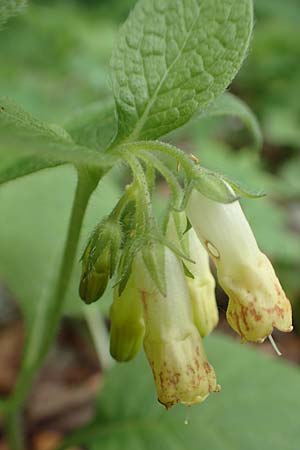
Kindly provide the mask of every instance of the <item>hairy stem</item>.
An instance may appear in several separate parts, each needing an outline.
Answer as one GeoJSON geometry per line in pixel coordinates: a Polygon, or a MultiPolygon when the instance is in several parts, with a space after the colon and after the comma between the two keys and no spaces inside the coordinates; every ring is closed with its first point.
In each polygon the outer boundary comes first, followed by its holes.
{"type": "Polygon", "coordinates": [[[173,158],[176,162],[180,164],[188,176],[193,177],[198,176],[197,170],[201,170],[201,168],[196,169],[194,164],[184,152],[176,147],[172,145],[165,143],[157,141],[141,141],[139,142],[129,143],[120,145],[119,150],[120,153],[124,151],[129,151],[133,153],[138,153],[141,151],[160,152],[173,158]]]}
{"type": "MultiPolygon", "coordinates": [[[[103,174],[92,172],[85,167],[77,167],[78,176],[76,190],[64,248],[63,255],[55,288],[52,294],[45,301],[41,303],[28,334],[26,345],[19,377],[14,392],[5,405],[4,410],[7,426],[7,434],[12,446],[12,450],[19,450],[21,447],[17,443],[13,444],[15,434],[22,435],[21,427],[17,425],[20,412],[25,401],[37,370],[41,365],[56,334],[63,308],[74,264],[82,225],[89,199],[103,174]]],[[[22,437],[17,441],[22,443],[22,437]]]]}

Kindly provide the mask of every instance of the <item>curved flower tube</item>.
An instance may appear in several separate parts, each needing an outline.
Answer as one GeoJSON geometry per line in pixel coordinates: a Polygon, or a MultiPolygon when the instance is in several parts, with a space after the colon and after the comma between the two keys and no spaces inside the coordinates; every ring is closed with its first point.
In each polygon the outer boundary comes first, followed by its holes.
{"type": "Polygon", "coordinates": [[[223,204],[210,200],[194,189],[191,195],[186,210],[187,215],[198,236],[216,264],[220,284],[229,297],[229,303],[227,311],[227,319],[232,328],[245,340],[249,341],[260,342],[270,335],[275,327],[281,331],[288,332],[292,330],[292,319],[291,306],[277,278],[273,268],[269,260],[259,249],[251,229],[238,202],[223,204]]]}
{"type": "Polygon", "coordinates": [[[190,405],[204,401],[210,393],[219,390],[213,368],[209,363],[204,352],[201,338],[193,322],[193,315],[188,291],[180,260],[166,247],[165,255],[166,298],[161,294],[153,282],[140,256],[136,257],[133,270],[136,278],[136,283],[140,291],[143,305],[146,330],[144,341],[144,347],[150,365],[152,369],[159,401],[168,408],[178,403],[190,405]]]}

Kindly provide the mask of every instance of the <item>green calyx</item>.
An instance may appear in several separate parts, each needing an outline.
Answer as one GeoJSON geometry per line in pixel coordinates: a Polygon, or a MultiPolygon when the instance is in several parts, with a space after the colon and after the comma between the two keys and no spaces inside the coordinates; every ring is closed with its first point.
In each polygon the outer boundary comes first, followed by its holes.
{"type": "Polygon", "coordinates": [[[79,288],[80,297],[87,303],[91,303],[99,299],[104,293],[110,278],[114,275],[119,259],[119,255],[122,238],[122,232],[120,224],[110,218],[106,218],[95,229],[87,245],[82,258],[82,275],[79,288]]]}
{"type": "Polygon", "coordinates": [[[165,264],[164,259],[164,246],[156,242],[154,242],[149,245],[144,247],[142,250],[142,254],[145,265],[148,270],[151,277],[161,294],[165,296],[166,294],[165,264]]]}

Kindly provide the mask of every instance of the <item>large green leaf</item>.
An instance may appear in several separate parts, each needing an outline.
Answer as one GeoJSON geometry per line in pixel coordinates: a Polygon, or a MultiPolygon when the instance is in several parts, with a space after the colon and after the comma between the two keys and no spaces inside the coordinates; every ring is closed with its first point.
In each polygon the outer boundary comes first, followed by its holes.
{"type": "Polygon", "coordinates": [[[76,144],[65,130],[56,124],[51,124],[38,120],[29,113],[25,111],[13,101],[7,98],[0,98],[0,184],[45,168],[67,163],[82,164],[92,165],[96,167],[103,167],[105,162],[102,156],[97,152],[76,144]]]}
{"type": "Polygon", "coordinates": [[[83,108],[75,114],[65,123],[65,127],[77,144],[101,150],[105,149],[110,143],[116,132],[117,126],[115,110],[115,105],[113,101],[106,101],[104,102],[97,102],[83,108]]]}
{"type": "MultiPolygon", "coordinates": [[[[7,285],[19,302],[29,324],[35,313],[37,306],[50,293],[58,271],[68,224],[75,187],[75,171],[70,167],[62,167],[45,171],[2,186],[0,190],[0,215],[2,219],[0,225],[0,280],[7,285]]],[[[78,285],[81,267],[79,260],[87,239],[95,225],[99,222],[103,215],[110,212],[118,198],[119,189],[115,181],[115,173],[103,179],[93,196],[90,203],[84,223],[74,271],[67,297],[66,312],[81,312],[82,304],[78,294],[78,285]]]]}
{"type": "Polygon", "coordinates": [[[64,448],[73,445],[85,444],[90,450],[109,450],[121,448],[125,450],[151,450],[155,449],[172,450],[197,450],[201,449],[214,450],[285,450],[299,450],[299,430],[297,417],[300,406],[299,388],[300,382],[299,371],[278,361],[273,361],[246,346],[234,342],[223,336],[214,336],[206,339],[209,357],[218,375],[218,380],[222,386],[221,392],[210,396],[204,403],[190,408],[176,407],[167,412],[156,401],[154,384],[149,367],[143,358],[139,358],[133,362],[115,367],[108,375],[104,389],[99,398],[98,409],[94,422],[72,438],[68,439],[64,448]],[[188,424],[184,424],[187,416],[188,424]]]}
{"type": "Polygon", "coordinates": [[[248,47],[252,29],[252,0],[140,0],[121,30],[112,57],[112,72],[113,87],[118,113],[119,138],[138,139],[154,139],[171,131],[187,122],[196,111],[207,106],[209,102],[222,93],[234,77],[241,65],[248,47]]]}

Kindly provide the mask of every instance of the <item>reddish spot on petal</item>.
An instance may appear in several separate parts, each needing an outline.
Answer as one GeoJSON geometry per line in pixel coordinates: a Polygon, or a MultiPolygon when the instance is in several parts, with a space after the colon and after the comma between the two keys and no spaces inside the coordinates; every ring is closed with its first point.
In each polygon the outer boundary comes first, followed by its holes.
{"type": "Polygon", "coordinates": [[[212,369],[209,363],[207,361],[205,362],[204,363],[204,369],[207,375],[209,375],[212,369]]]}
{"type": "Polygon", "coordinates": [[[235,313],[232,313],[232,317],[234,317],[236,326],[239,334],[240,334],[241,337],[244,337],[244,335],[241,329],[239,320],[239,316],[237,312],[233,312],[235,313]]]}
{"type": "Polygon", "coordinates": [[[246,330],[248,331],[250,330],[247,320],[247,307],[243,306],[241,306],[241,317],[245,325],[246,330]]]}
{"type": "MultiPolygon", "coordinates": [[[[258,313],[257,312],[255,308],[254,303],[250,303],[249,308],[249,313],[251,314],[255,321],[257,321],[257,322],[261,320],[263,316],[258,313]]],[[[256,298],[254,298],[254,301],[256,301],[256,298]]]]}

